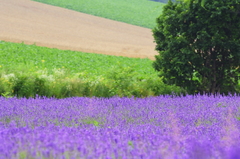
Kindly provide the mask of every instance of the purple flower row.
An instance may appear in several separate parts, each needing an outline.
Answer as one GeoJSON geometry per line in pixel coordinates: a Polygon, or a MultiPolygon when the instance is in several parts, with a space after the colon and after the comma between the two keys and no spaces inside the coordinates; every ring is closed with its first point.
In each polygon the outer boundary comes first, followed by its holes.
{"type": "Polygon", "coordinates": [[[236,96],[190,96],[182,97],[165,96],[142,98],[122,98],[118,97],[108,98],[92,98],[78,97],[62,99],[46,98],[27,99],[7,98],[0,97],[0,158],[88,158],[92,159],[101,158],[134,158],[153,159],[157,158],[170,159],[206,158],[235,159],[240,158],[240,97],[236,96]]]}

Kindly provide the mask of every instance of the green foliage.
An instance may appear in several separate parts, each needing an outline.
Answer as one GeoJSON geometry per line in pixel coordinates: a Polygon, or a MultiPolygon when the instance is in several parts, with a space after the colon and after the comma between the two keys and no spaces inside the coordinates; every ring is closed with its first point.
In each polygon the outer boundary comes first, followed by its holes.
{"type": "Polygon", "coordinates": [[[149,28],[153,28],[155,25],[155,21],[154,21],[161,12],[161,9],[164,4],[163,3],[155,2],[147,0],[120,0],[122,1],[116,0],[63,0],[34,0],[36,1],[45,3],[65,8],[85,13],[114,20],[123,22],[135,25],[149,28]]]}
{"type": "Polygon", "coordinates": [[[162,14],[157,19],[157,27],[153,29],[153,33],[156,44],[157,42],[156,48],[159,52],[153,65],[156,70],[161,72],[160,76],[164,76],[163,81],[168,84],[175,84],[184,88],[187,89],[188,93],[225,93],[223,94],[239,92],[238,84],[240,69],[239,71],[240,53],[240,34],[239,30],[240,22],[240,5],[238,1],[227,0],[223,1],[211,0],[213,1],[205,0],[200,1],[188,0],[184,2],[182,1],[177,3],[169,2],[164,8],[162,14]]]}
{"type": "Polygon", "coordinates": [[[128,145],[133,148],[134,148],[133,142],[132,141],[128,141],[128,145]]]}
{"type": "Polygon", "coordinates": [[[27,152],[26,151],[23,151],[19,152],[18,156],[19,154],[19,159],[26,159],[27,157],[27,152]]]}
{"type": "Polygon", "coordinates": [[[66,51],[41,47],[33,45],[17,44],[0,41],[0,95],[7,97],[15,96],[20,97],[35,97],[36,95],[41,96],[61,98],[76,96],[86,96],[90,97],[94,96],[99,97],[124,96],[128,96],[143,97],[164,94],[180,93],[183,91],[177,87],[169,86],[164,84],[161,79],[157,77],[157,72],[151,67],[152,61],[148,59],[140,59],[94,54],[84,53],[72,51],[66,51]]]}
{"type": "Polygon", "coordinates": [[[162,94],[173,94],[171,93],[179,94],[184,92],[185,91],[177,87],[173,86],[165,85],[160,78],[154,77],[143,77],[139,75],[135,70],[134,72],[135,65],[130,65],[125,67],[121,65],[116,65],[116,67],[111,70],[106,74],[108,74],[107,79],[108,79],[106,85],[110,86],[110,92],[111,96],[117,95],[120,96],[132,96],[139,97],[154,96],[162,94]]]}
{"type": "MultiPolygon", "coordinates": [[[[202,7],[204,7],[206,3],[206,1],[209,1],[207,0],[196,0],[195,3],[200,3],[202,7]]],[[[189,5],[191,5],[193,1],[191,0],[185,0],[183,1],[189,5]]]]}
{"type": "Polygon", "coordinates": [[[100,126],[100,124],[97,120],[91,119],[87,119],[82,121],[84,122],[84,123],[96,126],[96,127],[100,126]]]}
{"type": "Polygon", "coordinates": [[[153,78],[141,78],[136,75],[138,73],[132,71],[129,67],[119,67],[119,68],[108,72],[107,76],[104,78],[99,78],[94,81],[85,79],[83,80],[77,77],[67,78],[65,74],[58,78],[55,73],[48,76],[44,75],[32,74],[28,72],[22,72],[19,74],[16,72],[9,74],[2,74],[0,80],[2,84],[0,87],[2,91],[1,94],[6,97],[16,96],[19,97],[36,97],[36,95],[41,96],[61,98],[76,96],[86,96],[90,97],[94,96],[98,97],[125,96],[129,96],[142,97],[158,95],[163,94],[173,94],[171,93],[179,94],[184,91],[177,87],[165,85],[161,80],[161,79],[156,76],[153,78]],[[14,75],[14,79],[6,78],[11,75],[14,75]]]}

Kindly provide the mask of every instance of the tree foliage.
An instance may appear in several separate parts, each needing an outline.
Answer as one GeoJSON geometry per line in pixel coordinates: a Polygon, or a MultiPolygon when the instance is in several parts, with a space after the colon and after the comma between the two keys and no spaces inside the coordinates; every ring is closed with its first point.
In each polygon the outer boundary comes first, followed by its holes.
{"type": "Polygon", "coordinates": [[[237,91],[240,69],[239,70],[240,58],[240,0],[185,0],[174,3],[170,0],[165,6],[161,15],[157,19],[157,25],[153,30],[153,34],[156,44],[156,49],[160,54],[154,57],[157,59],[154,61],[153,66],[156,70],[161,72],[160,75],[164,77],[165,84],[175,84],[184,88],[190,93],[232,93],[237,91]]]}

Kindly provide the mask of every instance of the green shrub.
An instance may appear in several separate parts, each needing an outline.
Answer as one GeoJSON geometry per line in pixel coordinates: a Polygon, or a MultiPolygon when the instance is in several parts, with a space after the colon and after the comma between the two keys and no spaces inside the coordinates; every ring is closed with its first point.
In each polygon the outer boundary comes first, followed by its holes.
{"type": "Polygon", "coordinates": [[[31,45],[19,44],[4,42],[0,42],[0,61],[1,65],[0,70],[0,95],[8,97],[12,96],[23,97],[35,97],[36,95],[41,96],[61,98],[76,96],[85,96],[90,97],[94,96],[98,97],[127,96],[144,97],[175,92],[179,91],[177,87],[165,85],[151,66],[152,61],[148,59],[141,59],[94,54],[90,54],[78,52],[53,49],[31,45]]]}
{"type": "Polygon", "coordinates": [[[78,77],[67,78],[68,74],[61,74],[61,77],[58,73],[49,75],[46,71],[41,71],[40,69],[37,73],[21,72],[17,72],[9,74],[3,73],[1,75],[0,86],[1,96],[33,97],[40,96],[62,98],[76,96],[98,97],[127,96],[141,97],[152,96],[163,94],[171,94],[173,93],[178,94],[184,92],[178,87],[165,85],[160,78],[156,76],[155,78],[145,77],[145,78],[136,76],[136,72],[132,69],[134,68],[128,66],[124,67],[123,66],[119,66],[112,70],[107,73],[106,77],[103,77],[90,80],[82,79],[78,77]]]}

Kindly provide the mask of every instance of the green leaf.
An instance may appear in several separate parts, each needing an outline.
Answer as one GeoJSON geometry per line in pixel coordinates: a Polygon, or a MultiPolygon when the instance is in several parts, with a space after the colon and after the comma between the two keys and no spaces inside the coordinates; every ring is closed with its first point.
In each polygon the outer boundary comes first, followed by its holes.
{"type": "Polygon", "coordinates": [[[204,9],[206,7],[204,7],[207,0],[203,0],[201,1],[201,5],[204,9]]]}

